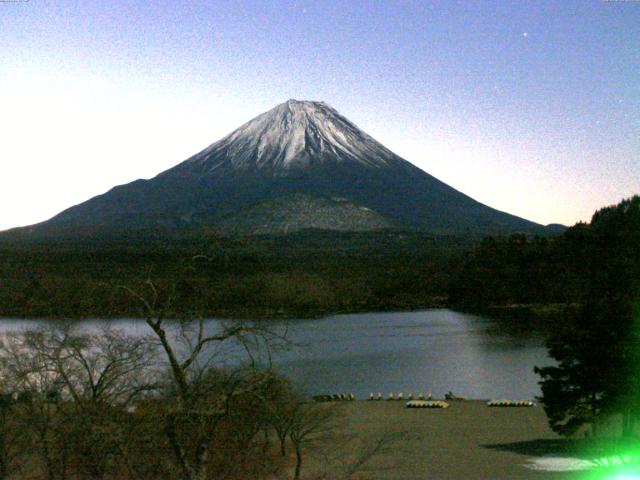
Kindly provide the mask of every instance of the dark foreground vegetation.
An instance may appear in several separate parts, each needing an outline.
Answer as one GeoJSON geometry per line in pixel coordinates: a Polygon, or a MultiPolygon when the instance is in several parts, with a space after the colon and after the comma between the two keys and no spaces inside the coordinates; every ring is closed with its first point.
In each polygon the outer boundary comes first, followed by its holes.
{"type": "Polygon", "coordinates": [[[561,434],[572,434],[585,425],[591,426],[591,435],[595,436],[611,416],[620,415],[622,419],[622,435],[628,437],[635,436],[635,424],[640,413],[640,196],[602,210],[595,214],[589,226],[580,227],[582,262],[585,280],[580,305],[572,314],[566,314],[560,329],[548,339],[549,353],[557,361],[558,365],[536,369],[542,378],[541,384],[545,406],[552,428],[561,434]]]}
{"type": "MultiPolygon", "coordinates": [[[[282,478],[301,478],[308,452],[315,450],[315,444],[331,435],[332,443],[341,440],[333,433],[338,418],[335,406],[305,402],[283,378],[278,376],[269,365],[260,367],[253,361],[260,352],[286,340],[278,333],[254,323],[235,323],[207,332],[202,322],[165,322],[156,304],[155,287],[150,283],[145,291],[128,290],[133,301],[144,303],[149,334],[133,337],[108,329],[96,332],[82,332],[71,326],[60,326],[7,335],[3,338],[0,354],[0,479],[92,480],[111,479],[179,479],[184,480],[282,478]],[[220,347],[230,343],[245,353],[245,360],[234,367],[224,366],[230,357],[221,353],[220,347]]],[[[324,472],[334,478],[350,479],[387,443],[384,435],[359,450],[351,450],[351,456],[343,456],[340,465],[324,464],[324,472]]]]}

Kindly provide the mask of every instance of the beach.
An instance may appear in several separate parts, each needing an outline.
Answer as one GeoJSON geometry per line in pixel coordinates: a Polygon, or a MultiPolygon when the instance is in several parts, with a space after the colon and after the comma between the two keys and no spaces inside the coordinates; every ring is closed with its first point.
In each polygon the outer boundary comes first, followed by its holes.
{"type": "MultiPolygon", "coordinates": [[[[567,468],[572,463],[586,463],[570,454],[557,452],[565,446],[564,441],[550,430],[542,407],[499,408],[486,406],[486,401],[474,400],[451,400],[447,409],[408,409],[402,401],[363,401],[337,402],[339,429],[347,440],[347,449],[361,450],[386,435],[393,439],[363,467],[356,478],[383,479],[490,480],[507,479],[577,479],[585,474],[578,471],[558,471],[567,468]]],[[[331,457],[332,446],[328,444],[319,456],[316,452],[308,467],[321,473],[326,457],[331,457]]],[[[335,444],[336,450],[345,448],[345,444],[335,444]]]]}

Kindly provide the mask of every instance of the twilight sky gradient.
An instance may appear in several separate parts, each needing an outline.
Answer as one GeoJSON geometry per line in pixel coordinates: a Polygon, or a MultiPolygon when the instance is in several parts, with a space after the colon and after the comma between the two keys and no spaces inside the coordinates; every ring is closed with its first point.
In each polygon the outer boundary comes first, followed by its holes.
{"type": "Polygon", "coordinates": [[[640,2],[628,1],[385,1],[171,1],[35,0],[0,4],[0,229],[38,222],[121,183],[153,176],[185,159],[257,115],[290,98],[325,101],[393,151],[457,189],[490,206],[545,224],[588,220],[595,209],[640,192],[640,2]]]}

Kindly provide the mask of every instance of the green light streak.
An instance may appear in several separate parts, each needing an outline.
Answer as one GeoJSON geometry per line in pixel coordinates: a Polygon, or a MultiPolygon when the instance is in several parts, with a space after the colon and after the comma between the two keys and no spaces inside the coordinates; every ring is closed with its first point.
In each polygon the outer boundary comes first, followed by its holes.
{"type": "Polygon", "coordinates": [[[640,447],[638,439],[634,438],[627,440],[601,441],[597,449],[593,446],[584,452],[592,459],[594,467],[586,472],[582,480],[640,480],[640,447]]]}

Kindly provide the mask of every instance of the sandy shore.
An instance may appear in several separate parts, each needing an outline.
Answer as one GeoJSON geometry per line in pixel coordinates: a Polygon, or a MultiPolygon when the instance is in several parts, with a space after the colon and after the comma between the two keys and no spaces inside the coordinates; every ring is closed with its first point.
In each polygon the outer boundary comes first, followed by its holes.
{"type": "MultiPolygon", "coordinates": [[[[572,454],[561,453],[566,443],[550,430],[542,407],[522,408],[488,408],[485,401],[452,401],[448,409],[407,409],[401,401],[364,401],[338,403],[341,432],[353,438],[344,446],[334,445],[336,450],[371,444],[387,432],[394,432],[395,440],[384,452],[373,458],[361,474],[361,478],[380,479],[490,480],[531,479],[577,479],[583,477],[585,473],[557,471],[571,461],[572,454]],[[539,468],[550,468],[555,465],[556,471],[545,471],[539,468]]],[[[320,464],[314,459],[314,469],[320,464]]]]}

